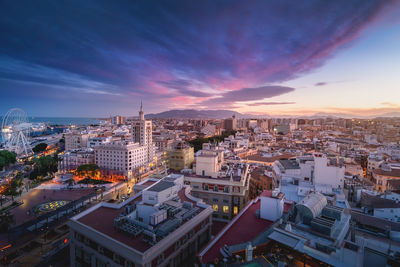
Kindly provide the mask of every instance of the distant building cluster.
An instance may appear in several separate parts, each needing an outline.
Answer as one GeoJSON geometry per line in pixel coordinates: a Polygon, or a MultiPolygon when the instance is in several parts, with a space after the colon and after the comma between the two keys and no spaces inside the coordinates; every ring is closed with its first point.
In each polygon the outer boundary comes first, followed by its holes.
{"type": "Polygon", "coordinates": [[[71,265],[126,266],[224,266],[245,266],[253,262],[262,265],[285,266],[395,266],[400,263],[400,120],[383,118],[371,120],[328,118],[311,119],[281,118],[246,119],[233,116],[226,119],[146,119],[141,106],[138,117],[113,117],[107,124],[74,129],[65,134],[65,152],[60,155],[59,170],[66,172],[72,171],[82,164],[97,164],[100,169],[114,171],[131,180],[135,177],[134,194],[120,204],[100,203],[83,213],[76,215],[69,223],[71,230],[71,265]],[[153,173],[137,179],[139,173],[153,173]],[[194,141],[201,147],[193,147],[194,141]]]}

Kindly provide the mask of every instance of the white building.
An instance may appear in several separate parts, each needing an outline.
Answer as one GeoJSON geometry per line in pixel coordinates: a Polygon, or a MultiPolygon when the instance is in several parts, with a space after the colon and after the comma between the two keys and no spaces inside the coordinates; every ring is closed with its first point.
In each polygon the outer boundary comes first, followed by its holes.
{"type": "Polygon", "coordinates": [[[325,154],[318,153],[314,153],[314,160],[315,164],[314,169],[314,184],[330,185],[334,188],[343,188],[344,184],[344,179],[345,167],[341,164],[336,161],[335,162],[329,161],[325,154]]]}
{"type": "Polygon", "coordinates": [[[80,150],[76,150],[68,151],[63,154],[59,155],[58,167],[58,171],[62,172],[75,170],[75,169],[81,165],[87,164],[91,164],[95,163],[95,157],[94,152],[92,149],[88,149],[80,150]]]}
{"type": "Polygon", "coordinates": [[[183,184],[183,175],[169,175],[156,182],[148,179],[142,183],[143,190],[123,202],[118,204],[102,202],[77,215],[70,220],[68,224],[70,228],[70,266],[115,266],[126,267],[141,266],[145,267],[154,266],[191,266],[195,260],[195,256],[210,238],[211,232],[211,224],[212,208],[190,194],[190,187],[183,184]]]}
{"type": "Polygon", "coordinates": [[[72,133],[67,133],[64,135],[65,141],[65,149],[66,151],[71,150],[83,148],[86,148],[87,146],[87,142],[89,138],[94,137],[97,135],[92,133],[78,132],[70,132],[72,133]]]}
{"type": "Polygon", "coordinates": [[[146,147],[146,162],[148,163],[153,162],[154,158],[154,153],[155,149],[154,144],[152,138],[152,121],[150,120],[145,120],[144,116],[143,107],[141,103],[139,114],[139,119],[135,121],[132,121],[132,140],[134,143],[138,143],[141,147],[142,146],[146,147]]]}
{"type": "Polygon", "coordinates": [[[344,184],[344,178],[345,168],[339,160],[335,158],[327,158],[326,155],[320,153],[316,153],[312,156],[302,156],[295,159],[282,159],[274,162],[273,168],[276,178],[282,182],[298,184],[301,182],[310,182],[314,185],[327,185],[333,188],[343,188],[344,184]]]}
{"type": "Polygon", "coordinates": [[[138,120],[132,122],[132,140],[128,141],[124,140],[107,143],[95,147],[95,162],[101,169],[121,172],[121,174],[132,178],[132,173],[135,169],[153,162],[154,158],[154,145],[152,141],[152,125],[151,121],[145,120],[141,104],[138,120]]]}
{"type": "Polygon", "coordinates": [[[108,137],[93,137],[88,139],[87,142],[87,147],[90,148],[94,148],[94,147],[102,145],[106,143],[110,143],[112,141],[112,137],[110,136],[106,136],[108,137]]]}
{"type": "Polygon", "coordinates": [[[124,175],[130,177],[133,175],[132,171],[148,163],[147,152],[147,147],[139,144],[128,141],[115,141],[94,148],[95,152],[95,163],[101,168],[99,169],[108,170],[119,171],[124,175]]]}

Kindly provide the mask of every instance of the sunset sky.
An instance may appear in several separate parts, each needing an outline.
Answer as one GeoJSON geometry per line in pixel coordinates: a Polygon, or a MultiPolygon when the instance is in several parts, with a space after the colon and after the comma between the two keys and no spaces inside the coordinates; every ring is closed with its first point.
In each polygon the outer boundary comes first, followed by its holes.
{"type": "Polygon", "coordinates": [[[13,107],[23,108],[30,116],[96,117],[114,115],[136,115],[141,99],[146,113],[185,108],[204,109],[230,109],[244,113],[278,115],[311,115],[316,113],[351,114],[358,116],[371,116],[400,111],[400,1],[367,1],[363,0],[323,1],[291,1],[61,1],[7,1],[0,1],[0,115],[13,107]]]}

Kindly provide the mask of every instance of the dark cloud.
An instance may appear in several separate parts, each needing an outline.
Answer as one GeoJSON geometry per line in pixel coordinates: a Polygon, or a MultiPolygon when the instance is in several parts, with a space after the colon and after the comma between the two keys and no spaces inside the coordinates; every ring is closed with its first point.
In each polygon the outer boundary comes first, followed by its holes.
{"type": "Polygon", "coordinates": [[[314,85],[315,86],[323,86],[327,84],[326,82],[319,82],[314,85]]]}
{"type": "MultiPolygon", "coordinates": [[[[135,101],[139,98],[152,99],[155,109],[169,108],[172,102],[177,105],[196,104],[188,101],[188,97],[199,102],[204,98],[231,89],[233,94],[226,94],[233,101],[238,101],[238,89],[246,87],[257,87],[289,80],[320,66],[337,51],[359,36],[360,32],[396,1],[366,1],[362,0],[322,1],[307,1],[297,5],[290,1],[166,1],[160,2],[123,0],[119,1],[93,0],[80,1],[52,0],[27,1],[2,1],[0,5],[0,63],[0,88],[8,91],[9,97],[13,97],[13,86],[18,87],[21,82],[34,82],[48,88],[57,87],[70,88],[73,94],[87,94],[91,92],[107,100],[111,96],[120,96],[119,101],[135,101]],[[2,83],[7,79],[7,87],[2,83]]],[[[259,96],[265,98],[269,96],[253,91],[259,96]]],[[[248,94],[243,94],[241,99],[248,98],[248,94]]]]}

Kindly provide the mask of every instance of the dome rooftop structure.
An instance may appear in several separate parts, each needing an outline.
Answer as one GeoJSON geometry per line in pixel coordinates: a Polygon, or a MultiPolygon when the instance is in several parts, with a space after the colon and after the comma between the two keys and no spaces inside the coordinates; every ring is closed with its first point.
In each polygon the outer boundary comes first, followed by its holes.
{"type": "Polygon", "coordinates": [[[327,200],[325,196],[319,193],[315,192],[313,192],[308,195],[301,200],[296,206],[297,211],[304,223],[308,224],[309,223],[322,212],[323,208],[327,205],[327,200]]]}

